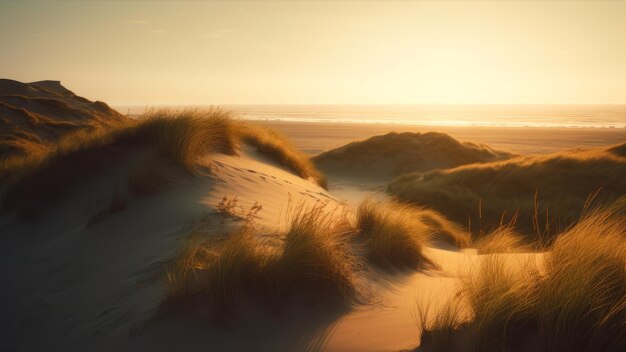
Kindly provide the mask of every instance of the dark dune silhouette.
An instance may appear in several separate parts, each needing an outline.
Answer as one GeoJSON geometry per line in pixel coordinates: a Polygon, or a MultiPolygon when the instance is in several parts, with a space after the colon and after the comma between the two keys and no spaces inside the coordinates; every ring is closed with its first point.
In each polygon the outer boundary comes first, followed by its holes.
{"type": "Polygon", "coordinates": [[[123,122],[126,118],[103,102],[93,102],[75,94],[61,85],[60,81],[44,81],[25,83],[7,79],[0,79],[0,158],[42,151],[51,143],[55,142],[61,136],[71,131],[87,128],[92,129],[98,126],[115,124],[123,122]]]}

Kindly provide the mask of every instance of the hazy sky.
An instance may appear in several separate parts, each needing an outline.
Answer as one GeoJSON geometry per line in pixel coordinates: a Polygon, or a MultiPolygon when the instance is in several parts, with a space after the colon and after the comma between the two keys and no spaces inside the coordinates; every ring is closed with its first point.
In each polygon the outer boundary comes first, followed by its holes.
{"type": "Polygon", "coordinates": [[[366,104],[389,103],[415,104],[428,103],[571,103],[626,102],[626,1],[548,2],[450,2],[352,2],[154,2],[36,2],[0,0],[0,77],[26,81],[55,79],[81,95],[115,104],[176,103],[237,104],[254,103],[274,104],[347,103],[366,104]]]}

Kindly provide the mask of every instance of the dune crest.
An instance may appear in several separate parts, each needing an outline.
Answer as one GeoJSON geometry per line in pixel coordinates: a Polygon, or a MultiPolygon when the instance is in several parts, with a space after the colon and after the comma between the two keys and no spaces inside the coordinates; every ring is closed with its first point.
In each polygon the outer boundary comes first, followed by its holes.
{"type": "Polygon", "coordinates": [[[438,169],[445,169],[467,164],[488,162],[507,159],[515,155],[507,152],[495,150],[483,144],[459,141],[446,134],[437,132],[419,133],[406,132],[402,133],[391,132],[387,134],[372,137],[366,140],[353,142],[338,148],[320,154],[312,159],[320,169],[330,174],[337,175],[388,179],[410,172],[423,172],[438,169]]]}
{"type": "Polygon", "coordinates": [[[626,158],[623,154],[626,144],[621,144],[612,147],[586,150],[572,150],[541,156],[536,155],[522,156],[499,162],[467,165],[451,169],[402,175],[388,186],[388,192],[402,200],[430,207],[442,212],[459,223],[470,227],[476,235],[512,221],[531,240],[547,240],[576,221],[584,211],[597,206],[610,207],[619,212],[626,194],[626,158]]]}
{"type": "Polygon", "coordinates": [[[23,155],[44,150],[50,144],[69,132],[81,129],[90,129],[98,126],[115,124],[125,121],[127,118],[111,108],[106,103],[98,101],[94,102],[79,96],[62,86],[60,81],[41,81],[29,83],[24,83],[7,79],[0,79],[0,158],[23,155]]]}

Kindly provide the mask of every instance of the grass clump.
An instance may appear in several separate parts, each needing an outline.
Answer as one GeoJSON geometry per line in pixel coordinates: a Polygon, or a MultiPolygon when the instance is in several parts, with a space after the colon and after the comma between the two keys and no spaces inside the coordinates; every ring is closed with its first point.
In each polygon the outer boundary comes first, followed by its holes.
{"type": "Polygon", "coordinates": [[[414,210],[410,206],[393,203],[385,203],[367,200],[360,204],[357,210],[357,226],[366,240],[367,256],[369,260],[382,267],[404,269],[408,268],[416,270],[426,264],[432,263],[422,255],[422,249],[428,240],[428,233],[426,227],[420,222],[415,220],[414,210]]]}
{"type": "Polygon", "coordinates": [[[420,347],[429,351],[446,352],[451,352],[458,351],[460,343],[456,337],[465,329],[467,324],[463,319],[463,315],[464,311],[458,300],[451,300],[442,307],[432,319],[429,319],[430,315],[430,304],[417,304],[417,313],[416,318],[421,330],[420,347]]]}
{"type": "Polygon", "coordinates": [[[486,255],[480,264],[479,271],[462,278],[461,283],[462,287],[461,294],[468,302],[474,320],[470,328],[470,332],[473,336],[473,351],[505,351],[515,340],[519,344],[531,329],[536,329],[536,293],[529,277],[535,274],[532,270],[533,266],[529,263],[521,268],[514,269],[507,265],[501,257],[486,255]]]}
{"type": "Polygon", "coordinates": [[[523,252],[527,252],[531,250],[531,247],[525,243],[524,238],[514,230],[512,226],[503,225],[490,233],[480,237],[472,244],[477,250],[478,254],[508,253],[523,252]]]}
{"type": "Polygon", "coordinates": [[[207,233],[193,232],[180,254],[173,262],[167,271],[165,283],[168,304],[173,304],[198,300],[209,304],[220,313],[232,314],[236,303],[245,295],[275,305],[282,305],[291,299],[300,298],[313,303],[351,305],[359,294],[353,279],[357,261],[352,254],[346,240],[348,229],[343,222],[336,220],[320,206],[307,209],[301,207],[296,210],[284,232],[276,234],[281,240],[281,244],[271,244],[262,240],[262,234],[251,226],[244,226],[219,240],[211,240],[207,233]]]}
{"type": "Polygon", "coordinates": [[[470,244],[470,237],[467,231],[462,229],[457,225],[444,217],[442,214],[427,208],[419,208],[419,217],[422,222],[430,228],[432,233],[431,238],[434,242],[438,242],[454,246],[458,248],[467,248],[470,244]]]}
{"type": "Polygon", "coordinates": [[[143,116],[137,129],[137,135],[148,140],[151,144],[155,145],[160,153],[189,171],[195,171],[197,161],[199,157],[214,153],[235,154],[237,149],[236,128],[232,120],[230,113],[219,109],[200,110],[192,109],[175,110],[165,109],[158,109],[149,112],[143,116]]]}
{"type": "MultiPolygon", "coordinates": [[[[503,256],[488,255],[483,258],[478,271],[462,278],[460,294],[467,302],[473,317],[466,330],[469,336],[465,338],[475,351],[505,351],[510,349],[553,351],[622,351],[626,342],[626,217],[616,217],[608,211],[595,211],[582,218],[576,226],[559,235],[549,252],[544,253],[543,265],[536,266],[532,263],[521,263],[521,268],[513,269],[503,256]]],[[[448,323],[447,332],[457,329],[443,311],[440,320],[448,323]]]]}
{"type": "MultiPolygon", "coordinates": [[[[427,224],[421,220],[421,209],[409,205],[392,202],[384,202],[368,199],[361,203],[357,210],[356,220],[357,227],[365,240],[368,259],[374,263],[385,268],[406,269],[412,269],[416,270],[422,267],[434,266],[433,262],[422,254],[422,249],[437,230],[427,224]]],[[[432,212],[426,212],[427,216],[432,218],[432,212]]]]}
{"type": "Polygon", "coordinates": [[[543,349],[551,351],[621,351],[626,345],[626,218],[614,219],[607,212],[594,214],[583,219],[575,227],[558,237],[551,251],[547,256],[545,262],[546,276],[538,283],[538,306],[541,342],[543,349]]]}
{"type": "Polygon", "coordinates": [[[315,301],[332,302],[332,301],[349,302],[357,296],[357,290],[353,280],[356,260],[347,241],[347,235],[353,231],[343,219],[338,219],[334,213],[326,212],[324,204],[308,209],[300,206],[295,212],[284,235],[284,241],[281,254],[277,261],[274,269],[277,281],[277,293],[280,298],[287,296],[304,295],[315,301]]]}
{"type": "Polygon", "coordinates": [[[208,303],[221,314],[231,314],[235,309],[235,304],[245,292],[263,292],[269,289],[264,279],[267,274],[269,264],[274,258],[273,253],[265,246],[257,242],[249,228],[242,228],[223,238],[207,240],[207,233],[197,231],[191,233],[180,254],[169,267],[166,272],[165,280],[166,296],[170,303],[186,302],[191,298],[199,298],[208,303]]]}
{"type": "Polygon", "coordinates": [[[288,139],[276,132],[271,130],[249,125],[241,125],[239,131],[241,137],[244,142],[256,147],[259,152],[266,155],[282,165],[292,170],[299,176],[306,179],[311,179],[323,188],[327,188],[327,181],[324,175],[317,169],[308,156],[296,149],[288,139]]]}

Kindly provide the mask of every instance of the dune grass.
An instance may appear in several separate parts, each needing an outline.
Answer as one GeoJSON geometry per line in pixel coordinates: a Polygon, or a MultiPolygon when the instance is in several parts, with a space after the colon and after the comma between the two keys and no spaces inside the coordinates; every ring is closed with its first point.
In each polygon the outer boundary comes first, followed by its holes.
{"type": "Polygon", "coordinates": [[[422,222],[429,227],[432,234],[431,239],[435,242],[439,242],[454,246],[458,248],[467,248],[470,244],[470,237],[468,231],[463,229],[459,226],[449,220],[440,213],[427,208],[419,208],[419,217],[422,222]]]}
{"type": "MultiPolygon", "coordinates": [[[[536,267],[531,263],[522,263],[521,268],[514,269],[500,256],[488,255],[484,257],[478,270],[461,279],[460,295],[467,301],[474,319],[468,327],[470,351],[503,351],[515,348],[548,351],[622,351],[626,343],[626,219],[602,210],[588,213],[572,228],[559,235],[549,252],[545,252],[543,266],[536,267]]],[[[440,321],[449,322],[448,332],[458,333],[444,310],[440,321]]]]}
{"type": "Polygon", "coordinates": [[[421,349],[426,349],[430,351],[445,352],[454,352],[459,350],[459,342],[457,337],[466,327],[466,323],[463,319],[463,308],[460,304],[460,300],[456,299],[448,302],[442,307],[432,319],[429,319],[431,303],[417,304],[416,318],[421,330],[420,345],[421,349]]]}
{"type": "Polygon", "coordinates": [[[189,171],[195,171],[197,158],[208,154],[215,153],[235,154],[237,150],[236,128],[229,112],[213,108],[208,110],[186,109],[179,110],[161,109],[150,111],[142,117],[137,128],[137,134],[140,139],[145,138],[151,144],[155,145],[160,153],[189,171]]]}
{"type": "Polygon", "coordinates": [[[478,272],[463,277],[461,281],[461,294],[469,302],[469,306],[474,319],[470,327],[470,332],[473,336],[473,351],[504,351],[515,343],[522,344],[524,338],[530,330],[536,329],[536,294],[530,278],[535,275],[533,263],[527,263],[520,268],[513,268],[505,264],[502,257],[488,255],[482,259],[478,272]]]}
{"type": "Polygon", "coordinates": [[[193,232],[179,255],[168,268],[165,281],[167,297],[166,305],[174,305],[200,299],[208,303],[221,314],[231,315],[236,308],[235,304],[245,295],[272,305],[283,306],[286,302],[296,299],[319,304],[336,304],[349,307],[358,297],[358,292],[354,279],[354,270],[357,266],[357,260],[353,255],[347,242],[347,234],[351,231],[342,220],[338,220],[320,206],[309,208],[301,206],[294,211],[284,232],[276,234],[282,241],[280,245],[273,245],[263,241],[262,233],[250,226],[244,226],[224,236],[211,237],[209,233],[193,232]]]}
{"type": "Polygon", "coordinates": [[[306,179],[312,179],[323,188],[327,188],[327,181],[324,175],[317,169],[308,156],[296,149],[288,139],[275,131],[246,124],[241,124],[238,131],[243,141],[257,148],[257,150],[271,158],[280,164],[292,170],[299,176],[306,179]]]}
{"type": "Polygon", "coordinates": [[[37,217],[46,208],[66,194],[67,190],[87,178],[96,175],[106,167],[112,165],[119,151],[113,147],[116,141],[127,136],[130,130],[130,126],[119,126],[111,129],[98,129],[90,131],[79,131],[61,138],[55,146],[45,153],[18,158],[14,158],[5,162],[0,173],[4,183],[0,200],[2,207],[16,211],[19,218],[30,219],[37,217]]]}
{"type": "Polygon", "coordinates": [[[352,253],[348,240],[353,230],[344,218],[333,212],[326,211],[324,203],[310,208],[299,206],[294,210],[285,233],[281,254],[277,261],[274,269],[277,279],[278,287],[285,289],[276,290],[279,298],[296,294],[305,296],[315,301],[330,302],[335,301],[348,303],[357,296],[357,290],[353,280],[353,271],[357,264],[357,259],[352,253]]]}
{"type": "Polygon", "coordinates": [[[265,280],[270,264],[274,259],[274,255],[270,249],[255,240],[254,235],[249,228],[242,228],[221,238],[207,238],[208,233],[198,232],[191,233],[179,255],[167,269],[165,279],[166,296],[169,303],[189,303],[188,299],[200,298],[211,305],[219,315],[231,315],[235,310],[235,305],[244,293],[256,292],[265,293],[270,287],[265,280]]]}
{"type": "Polygon", "coordinates": [[[135,151],[158,152],[158,158],[146,162],[130,171],[129,178],[131,191],[138,195],[155,193],[169,183],[167,163],[178,165],[188,172],[197,173],[197,159],[216,153],[235,154],[242,140],[255,144],[261,152],[290,168],[299,175],[323,183],[325,179],[312,165],[307,157],[297,151],[283,138],[260,128],[253,130],[234,120],[230,113],[216,108],[203,110],[187,109],[180,110],[158,109],[149,111],[137,121],[125,120],[119,124],[90,130],[81,130],[66,135],[44,152],[6,159],[0,162],[0,178],[3,182],[0,204],[5,208],[16,211],[21,219],[33,219],[65,195],[77,184],[115,166],[135,151]],[[163,160],[163,165],[158,165],[158,160],[163,160]],[[137,182],[146,182],[142,186],[137,182]]]}
{"type": "Polygon", "coordinates": [[[462,234],[455,231],[454,226],[448,226],[448,233],[440,230],[446,226],[444,217],[434,216],[434,212],[395,202],[386,202],[367,199],[361,203],[357,210],[356,225],[365,241],[368,260],[384,268],[407,269],[417,270],[423,267],[432,267],[436,266],[432,261],[423,255],[422,249],[431,239],[436,234],[448,237],[450,242],[465,244],[462,234]],[[423,221],[423,217],[427,218],[432,223],[440,225],[434,227],[423,221]]]}
{"type": "Polygon", "coordinates": [[[604,212],[582,219],[579,224],[559,237],[545,260],[546,275],[538,284],[538,303],[540,340],[544,349],[548,351],[621,351],[626,345],[626,219],[622,217],[617,219],[611,218],[609,213],[604,212]]]}
{"type": "Polygon", "coordinates": [[[409,174],[399,177],[388,186],[388,191],[402,200],[429,207],[443,213],[458,224],[468,225],[474,234],[488,233],[505,223],[516,220],[516,227],[529,243],[544,239],[548,246],[554,236],[576,223],[592,198],[592,205],[610,206],[626,193],[626,158],[611,151],[616,147],[606,149],[563,152],[549,155],[517,157],[506,161],[461,166],[453,169],[432,171],[422,174],[409,174]]]}
{"type": "Polygon", "coordinates": [[[512,226],[504,225],[487,234],[479,237],[472,245],[476,249],[478,254],[508,253],[523,252],[529,252],[533,248],[525,242],[523,236],[516,232],[512,226]]]}
{"type": "Polygon", "coordinates": [[[424,265],[433,264],[422,253],[422,248],[429,241],[427,228],[414,218],[416,211],[408,206],[399,204],[376,202],[372,200],[363,201],[357,210],[357,225],[362,235],[366,239],[367,256],[370,261],[384,268],[409,269],[417,270],[424,265]]]}

